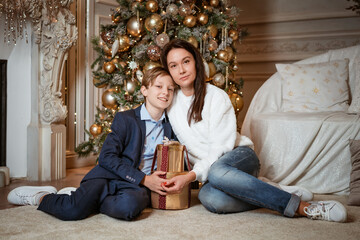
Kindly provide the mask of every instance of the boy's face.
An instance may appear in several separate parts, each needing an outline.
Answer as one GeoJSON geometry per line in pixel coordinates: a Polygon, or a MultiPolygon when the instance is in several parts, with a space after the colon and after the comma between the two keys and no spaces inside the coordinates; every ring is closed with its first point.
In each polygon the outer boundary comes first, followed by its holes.
{"type": "Polygon", "coordinates": [[[152,84],[147,88],[144,86],[141,87],[141,91],[142,93],[146,98],[146,107],[149,108],[155,108],[162,111],[168,107],[171,104],[173,97],[175,87],[174,83],[172,79],[169,75],[159,75],[155,80],[153,84],[152,84]]]}

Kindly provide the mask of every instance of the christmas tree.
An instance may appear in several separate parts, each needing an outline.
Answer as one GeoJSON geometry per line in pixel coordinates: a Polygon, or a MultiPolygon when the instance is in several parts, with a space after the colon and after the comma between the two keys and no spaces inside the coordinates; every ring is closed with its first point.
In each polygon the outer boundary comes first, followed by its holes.
{"type": "Polygon", "coordinates": [[[99,54],[92,65],[94,85],[99,88],[107,88],[102,97],[103,108],[98,108],[94,123],[86,133],[89,135],[89,140],[80,144],[75,150],[80,157],[93,153],[98,154],[110,129],[113,118],[117,111],[124,111],[139,106],[144,100],[140,92],[140,85],[145,71],[157,66],[162,66],[159,61],[161,50],[171,39],[176,38],[187,40],[199,49],[203,57],[208,82],[215,85],[228,93],[237,114],[243,106],[241,89],[243,83],[242,79],[235,79],[234,71],[238,70],[236,58],[236,44],[240,42],[246,33],[236,21],[236,17],[240,11],[237,7],[229,7],[229,0],[210,0],[206,1],[184,0],[118,0],[119,5],[111,14],[112,24],[101,27],[100,37],[93,39],[94,50],[99,54]]]}

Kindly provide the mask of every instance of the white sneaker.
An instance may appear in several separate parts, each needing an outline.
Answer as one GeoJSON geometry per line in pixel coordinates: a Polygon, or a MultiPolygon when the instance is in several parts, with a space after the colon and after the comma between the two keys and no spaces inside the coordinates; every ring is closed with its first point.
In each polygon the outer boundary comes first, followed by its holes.
{"type": "Polygon", "coordinates": [[[312,205],[309,206],[304,208],[304,212],[306,213],[308,218],[315,220],[323,220],[337,222],[345,222],[347,218],[347,211],[346,209],[340,202],[336,201],[319,201],[317,202],[308,202],[312,205]]]}
{"type": "Polygon", "coordinates": [[[62,189],[57,192],[57,194],[64,194],[71,195],[72,192],[76,191],[76,188],[74,187],[66,187],[62,189]]]}
{"type": "Polygon", "coordinates": [[[281,189],[289,193],[294,194],[300,197],[301,199],[301,201],[311,201],[313,198],[313,193],[305,188],[298,186],[288,186],[279,184],[280,189],[281,189]]]}
{"type": "Polygon", "coordinates": [[[13,189],[7,196],[8,201],[12,204],[19,205],[31,205],[35,206],[39,205],[41,197],[47,194],[55,193],[57,192],[56,188],[55,188],[51,186],[24,186],[13,189]]]}

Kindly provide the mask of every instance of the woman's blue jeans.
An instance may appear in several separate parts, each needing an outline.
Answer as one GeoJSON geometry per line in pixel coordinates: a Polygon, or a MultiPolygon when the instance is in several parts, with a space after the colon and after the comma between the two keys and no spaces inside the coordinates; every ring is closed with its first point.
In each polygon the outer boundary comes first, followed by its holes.
{"type": "Polygon", "coordinates": [[[240,146],[220,157],[211,167],[208,176],[208,181],[203,185],[199,193],[199,198],[204,207],[210,211],[216,213],[228,213],[241,212],[254,209],[260,207],[271,209],[277,211],[287,217],[293,217],[300,203],[300,197],[291,194],[257,179],[258,172],[260,167],[259,161],[255,153],[250,147],[240,146]]]}

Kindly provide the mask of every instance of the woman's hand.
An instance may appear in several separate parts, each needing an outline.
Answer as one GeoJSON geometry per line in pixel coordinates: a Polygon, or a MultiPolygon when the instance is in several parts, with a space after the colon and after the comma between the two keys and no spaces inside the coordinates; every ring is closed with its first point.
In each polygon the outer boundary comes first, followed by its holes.
{"type": "Polygon", "coordinates": [[[184,187],[196,179],[196,175],[195,173],[191,171],[185,175],[179,175],[172,178],[168,180],[166,184],[163,187],[164,190],[169,194],[176,194],[181,192],[184,187]]]}
{"type": "Polygon", "coordinates": [[[158,175],[163,175],[167,173],[162,171],[161,171],[157,171],[150,175],[146,175],[142,181],[141,182],[141,183],[152,191],[153,191],[161,195],[167,195],[163,187],[165,184],[167,180],[159,177],[161,176],[158,175]]]}

